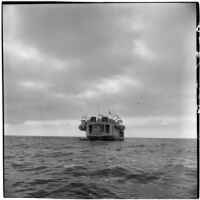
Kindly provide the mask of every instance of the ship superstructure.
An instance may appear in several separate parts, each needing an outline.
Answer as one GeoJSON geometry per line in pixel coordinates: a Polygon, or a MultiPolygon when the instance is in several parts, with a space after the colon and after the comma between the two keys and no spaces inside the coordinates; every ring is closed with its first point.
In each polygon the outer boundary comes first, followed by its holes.
{"type": "Polygon", "coordinates": [[[101,114],[98,114],[98,116],[93,116],[89,118],[90,117],[84,116],[82,118],[80,126],[79,124],[79,129],[86,132],[86,137],[90,140],[124,140],[124,134],[125,126],[121,124],[124,122],[119,118],[119,116],[115,114],[111,115],[111,112],[109,112],[110,114],[110,116],[105,116],[101,114]]]}

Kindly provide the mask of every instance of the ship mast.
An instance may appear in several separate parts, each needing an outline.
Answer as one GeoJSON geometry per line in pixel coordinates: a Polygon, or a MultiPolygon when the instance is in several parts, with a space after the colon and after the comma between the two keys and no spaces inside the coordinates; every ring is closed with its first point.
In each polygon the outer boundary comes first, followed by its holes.
{"type": "Polygon", "coordinates": [[[98,117],[99,115],[99,104],[98,106],[98,117]]]}

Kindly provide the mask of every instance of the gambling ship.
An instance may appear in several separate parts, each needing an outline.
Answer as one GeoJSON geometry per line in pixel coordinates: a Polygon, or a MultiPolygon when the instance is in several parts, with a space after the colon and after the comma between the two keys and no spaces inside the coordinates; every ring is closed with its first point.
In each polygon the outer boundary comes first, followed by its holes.
{"type": "Polygon", "coordinates": [[[105,116],[101,114],[98,114],[98,116],[93,116],[89,117],[85,115],[82,118],[80,126],[79,124],[79,129],[86,132],[86,137],[90,140],[124,140],[124,134],[125,126],[122,124],[123,122],[119,116],[110,112],[109,111],[109,116],[105,116]]]}

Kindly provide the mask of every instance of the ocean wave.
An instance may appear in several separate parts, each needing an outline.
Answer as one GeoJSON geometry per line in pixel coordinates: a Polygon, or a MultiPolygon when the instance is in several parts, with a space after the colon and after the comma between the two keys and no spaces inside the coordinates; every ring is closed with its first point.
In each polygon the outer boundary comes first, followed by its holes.
{"type": "Polygon", "coordinates": [[[55,179],[36,179],[34,180],[28,184],[35,186],[33,185],[38,185],[49,184],[47,183],[58,181],[55,179]]]}
{"type": "Polygon", "coordinates": [[[24,183],[23,181],[18,181],[14,183],[13,182],[12,187],[17,187],[24,183]]]}
{"type": "MultiPolygon", "coordinates": [[[[62,187],[60,187],[55,190],[51,192],[53,194],[66,192],[66,191],[71,194],[71,198],[79,198],[83,199],[94,198],[119,198],[119,196],[107,188],[106,187],[102,187],[102,185],[98,185],[97,183],[92,183],[76,182],[72,182],[62,187]]],[[[51,197],[51,194],[50,195],[51,197]]]]}
{"type": "Polygon", "coordinates": [[[47,168],[47,166],[38,166],[36,167],[23,168],[17,170],[22,172],[25,171],[32,171],[36,172],[47,168]]]}
{"type": "Polygon", "coordinates": [[[14,162],[10,165],[14,168],[17,169],[21,169],[22,168],[30,165],[30,163],[24,162],[14,162]]]}
{"type": "Polygon", "coordinates": [[[49,192],[43,189],[40,189],[34,192],[30,192],[26,195],[23,197],[28,198],[45,198],[49,197],[49,192]]]}
{"type": "Polygon", "coordinates": [[[69,165],[64,165],[64,169],[65,167],[64,172],[65,174],[69,174],[69,175],[74,177],[83,176],[88,176],[87,168],[79,165],[71,164],[69,165]]]}
{"type": "Polygon", "coordinates": [[[159,173],[155,172],[157,173],[147,173],[135,174],[131,174],[126,176],[125,180],[132,180],[136,181],[135,180],[141,183],[145,184],[149,182],[151,182],[155,180],[159,179],[162,174],[163,173],[159,173]]]}
{"type": "Polygon", "coordinates": [[[109,168],[99,169],[92,172],[91,171],[89,175],[94,176],[105,177],[103,176],[110,177],[119,177],[128,175],[130,172],[126,169],[125,168],[116,166],[117,167],[109,168]]]}
{"type": "Polygon", "coordinates": [[[30,198],[50,198],[71,199],[106,198],[104,199],[123,198],[129,199],[136,198],[168,198],[172,199],[193,198],[197,198],[197,178],[196,147],[194,141],[180,140],[178,143],[173,140],[161,139],[128,139],[123,142],[86,141],[81,141],[80,138],[67,138],[37,137],[24,137],[23,140],[17,137],[10,137],[5,140],[6,145],[4,159],[4,171],[5,197],[21,198],[25,197],[30,198]],[[24,150],[23,143],[31,147],[24,150]]]}
{"type": "Polygon", "coordinates": [[[81,170],[79,169],[83,170],[87,169],[87,168],[80,165],[74,164],[69,164],[67,165],[68,164],[64,165],[64,168],[67,170],[81,170]]]}
{"type": "Polygon", "coordinates": [[[57,151],[59,152],[54,152],[48,155],[48,156],[53,157],[58,157],[65,156],[63,157],[68,156],[75,154],[72,152],[63,152],[57,151]]]}

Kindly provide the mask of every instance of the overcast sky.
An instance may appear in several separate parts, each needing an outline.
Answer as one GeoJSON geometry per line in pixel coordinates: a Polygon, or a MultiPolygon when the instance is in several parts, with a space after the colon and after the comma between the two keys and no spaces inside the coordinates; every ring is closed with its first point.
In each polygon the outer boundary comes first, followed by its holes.
{"type": "Polygon", "coordinates": [[[82,114],[96,115],[98,106],[103,114],[107,114],[108,110],[119,114],[126,125],[125,136],[130,137],[196,137],[196,78],[195,73],[196,65],[196,35],[195,31],[196,21],[196,8],[194,3],[124,3],[104,4],[96,4],[8,5],[3,5],[3,42],[4,64],[4,86],[5,134],[28,135],[75,136],[86,136],[78,127],[82,114]]]}

